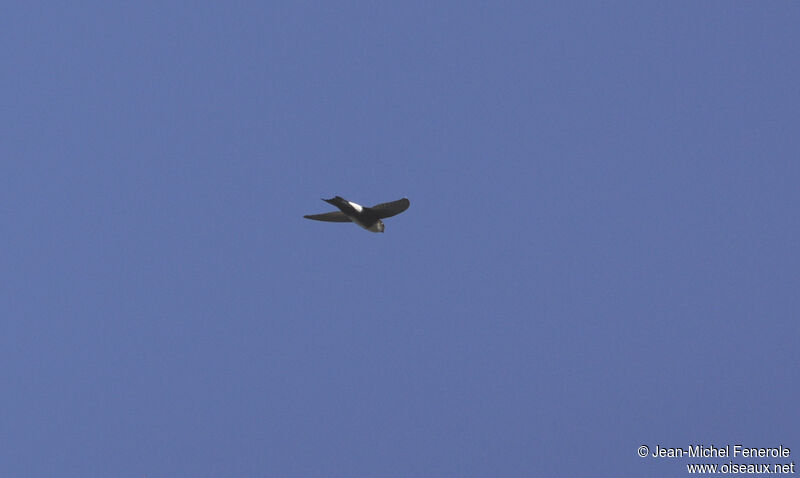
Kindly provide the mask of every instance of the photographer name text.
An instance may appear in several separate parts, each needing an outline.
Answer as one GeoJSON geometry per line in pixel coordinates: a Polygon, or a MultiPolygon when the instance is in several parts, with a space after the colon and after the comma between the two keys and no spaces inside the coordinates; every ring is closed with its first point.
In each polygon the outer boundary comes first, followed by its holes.
{"type": "Polygon", "coordinates": [[[761,458],[766,457],[789,457],[791,453],[790,448],[780,445],[776,447],[769,448],[753,447],[746,447],[740,444],[728,445],[717,447],[712,444],[707,446],[698,444],[686,448],[680,447],[664,447],[658,444],[652,452],[651,456],[655,458],[698,457],[757,457],[761,458]]]}

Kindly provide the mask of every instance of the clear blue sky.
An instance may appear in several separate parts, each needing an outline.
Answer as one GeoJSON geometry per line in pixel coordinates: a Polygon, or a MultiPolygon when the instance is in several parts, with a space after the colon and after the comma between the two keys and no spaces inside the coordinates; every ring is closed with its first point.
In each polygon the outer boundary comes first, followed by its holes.
{"type": "Polygon", "coordinates": [[[800,172],[800,4],[793,2],[10,2],[0,17],[0,217],[2,228],[0,263],[0,477],[383,477],[684,476],[686,460],[640,459],[638,445],[736,444],[790,447],[799,456],[800,172]],[[408,197],[412,206],[377,235],[348,224],[310,222],[301,216],[331,210],[320,198],[337,194],[366,205],[408,197]]]}

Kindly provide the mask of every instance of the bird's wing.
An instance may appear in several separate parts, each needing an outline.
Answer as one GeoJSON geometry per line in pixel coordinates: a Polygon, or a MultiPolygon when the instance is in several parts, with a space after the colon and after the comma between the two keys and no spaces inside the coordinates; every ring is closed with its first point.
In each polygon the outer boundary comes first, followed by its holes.
{"type": "Polygon", "coordinates": [[[403,212],[410,206],[410,201],[406,198],[394,201],[380,204],[371,207],[370,209],[376,214],[378,218],[388,218],[403,212]]]}
{"type": "Polygon", "coordinates": [[[350,222],[350,220],[345,214],[340,211],[333,211],[333,212],[311,215],[305,215],[304,218],[321,221],[334,222],[350,222]]]}

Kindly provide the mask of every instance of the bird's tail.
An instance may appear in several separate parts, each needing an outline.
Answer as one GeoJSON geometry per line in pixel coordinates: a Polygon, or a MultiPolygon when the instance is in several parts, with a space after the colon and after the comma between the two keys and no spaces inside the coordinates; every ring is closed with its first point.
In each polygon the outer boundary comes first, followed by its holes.
{"type": "Polygon", "coordinates": [[[339,196],[335,196],[334,198],[328,199],[324,199],[322,200],[338,208],[340,208],[348,203],[347,202],[347,201],[343,198],[339,196]]]}

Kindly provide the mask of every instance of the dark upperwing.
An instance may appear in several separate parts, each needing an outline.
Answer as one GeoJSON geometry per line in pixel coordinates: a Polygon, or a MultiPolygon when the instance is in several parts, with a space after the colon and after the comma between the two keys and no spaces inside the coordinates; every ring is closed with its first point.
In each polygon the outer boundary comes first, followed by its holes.
{"type": "Polygon", "coordinates": [[[332,222],[350,222],[350,220],[345,214],[340,211],[334,211],[332,212],[312,215],[308,215],[302,216],[308,219],[321,221],[332,222]]]}
{"type": "Polygon", "coordinates": [[[406,198],[402,198],[402,199],[390,202],[378,204],[369,208],[379,219],[391,217],[401,213],[410,207],[410,201],[406,198]]]}

